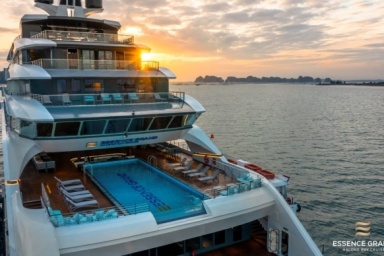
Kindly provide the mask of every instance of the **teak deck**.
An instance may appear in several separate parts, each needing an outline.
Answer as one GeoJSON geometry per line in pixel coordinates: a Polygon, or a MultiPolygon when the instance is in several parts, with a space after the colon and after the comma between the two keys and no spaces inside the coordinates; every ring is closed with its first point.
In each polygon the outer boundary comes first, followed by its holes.
{"type": "MultiPolygon", "coordinates": [[[[22,197],[25,206],[33,205],[33,202],[39,202],[42,194],[41,183],[45,186],[52,208],[60,210],[64,213],[69,213],[69,210],[64,200],[57,187],[57,182],[54,178],[54,175],[63,181],[73,179],[80,179],[83,183],[86,189],[90,191],[98,202],[101,208],[106,208],[114,206],[109,200],[88,177],[71,162],[71,158],[117,153],[123,153],[134,156],[147,162],[148,157],[152,155],[157,158],[157,167],[181,181],[203,192],[216,186],[225,186],[225,184],[233,182],[232,180],[221,173],[219,175],[219,181],[213,181],[209,183],[204,183],[197,180],[184,177],[182,173],[173,174],[171,170],[166,170],[166,163],[179,162],[181,157],[192,157],[181,154],[174,156],[151,147],[144,148],[129,148],[91,151],[52,153],[48,154],[56,163],[56,170],[37,170],[31,160],[26,166],[20,178],[22,197]]],[[[197,161],[192,167],[196,167],[197,161]]]]}

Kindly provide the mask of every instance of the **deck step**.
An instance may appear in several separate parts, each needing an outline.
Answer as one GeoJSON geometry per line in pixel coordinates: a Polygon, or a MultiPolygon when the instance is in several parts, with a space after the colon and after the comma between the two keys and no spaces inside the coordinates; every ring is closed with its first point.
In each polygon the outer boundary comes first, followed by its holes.
{"type": "Polygon", "coordinates": [[[23,203],[24,207],[34,209],[41,209],[42,207],[41,200],[32,200],[28,201],[24,201],[23,203]]]}

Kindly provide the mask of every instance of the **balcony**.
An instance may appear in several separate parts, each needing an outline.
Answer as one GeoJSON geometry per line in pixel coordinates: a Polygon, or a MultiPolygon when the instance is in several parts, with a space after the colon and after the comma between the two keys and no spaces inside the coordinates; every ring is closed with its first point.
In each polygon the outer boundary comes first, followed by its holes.
{"type": "Polygon", "coordinates": [[[70,31],[46,30],[30,37],[32,38],[37,38],[48,39],[58,41],[68,41],[87,42],[102,43],[100,42],[109,43],[114,43],[121,44],[130,45],[134,44],[134,36],[130,35],[111,34],[101,33],[88,32],[70,31]]]}
{"type": "Polygon", "coordinates": [[[67,93],[52,95],[31,94],[31,97],[39,101],[48,108],[54,106],[66,106],[95,105],[93,106],[102,105],[113,105],[117,106],[126,105],[134,105],[136,110],[176,109],[183,108],[185,97],[185,92],[168,92],[146,93],[137,93],[133,92],[129,93],[123,93],[117,92],[115,93],[104,93],[82,94],[67,94],[67,93]]]}
{"type": "Polygon", "coordinates": [[[129,61],[107,60],[100,60],[78,59],[39,59],[31,62],[31,64],[39,66],[45,69],[77,69],[84,70],[88,69],[93,70],[125,70],[148,71],[159,71],[159,62],[153,61],[129,61]]]}

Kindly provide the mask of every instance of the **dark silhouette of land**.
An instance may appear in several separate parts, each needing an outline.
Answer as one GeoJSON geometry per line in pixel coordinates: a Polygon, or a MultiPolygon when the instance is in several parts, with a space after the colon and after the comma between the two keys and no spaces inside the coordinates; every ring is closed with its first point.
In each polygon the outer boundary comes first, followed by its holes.
{"type": "Polygon", "coordinates": [[[257,84],[258,83],[309,83],[319,85],[365,85],[369,86],[373,85],[384,86],[384,81],[380,80],[375,80],[369,81],[365,80],[353,81],[346,81],[334,80],[330,78],[320,79],[322,78],[314,78],[310,76],[300,76],[297,78],[292,78],[270,77],[262,77],[260,78],[252,76],[249,76],[245,78],[239,78],[232,76],[227,77],[225,80],[221,77],[213,76],[206,75],[205,77],[200,76],[195,79],[195,84],[221,83],[225,84],[248,83],[253,83],[257,84]]]}

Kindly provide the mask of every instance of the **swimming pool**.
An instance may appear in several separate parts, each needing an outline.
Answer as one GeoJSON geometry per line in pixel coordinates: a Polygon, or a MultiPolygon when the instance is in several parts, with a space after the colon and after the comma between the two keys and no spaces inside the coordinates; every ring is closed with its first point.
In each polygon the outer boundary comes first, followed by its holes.
{"type": "Polygon", "coordinates": [[[112,161],[90,164],[86,165],[86,170],[100,188],[108,193],[112,202],[116,202],[128,212],[140,212],[140,209],[151,211],[158,223],[166,222],[198,215],[206,213],[202,203],[205,197],[204,194],[188,186],[156,168],[138,159],[130,159],[126,160],[112,161]]]}

